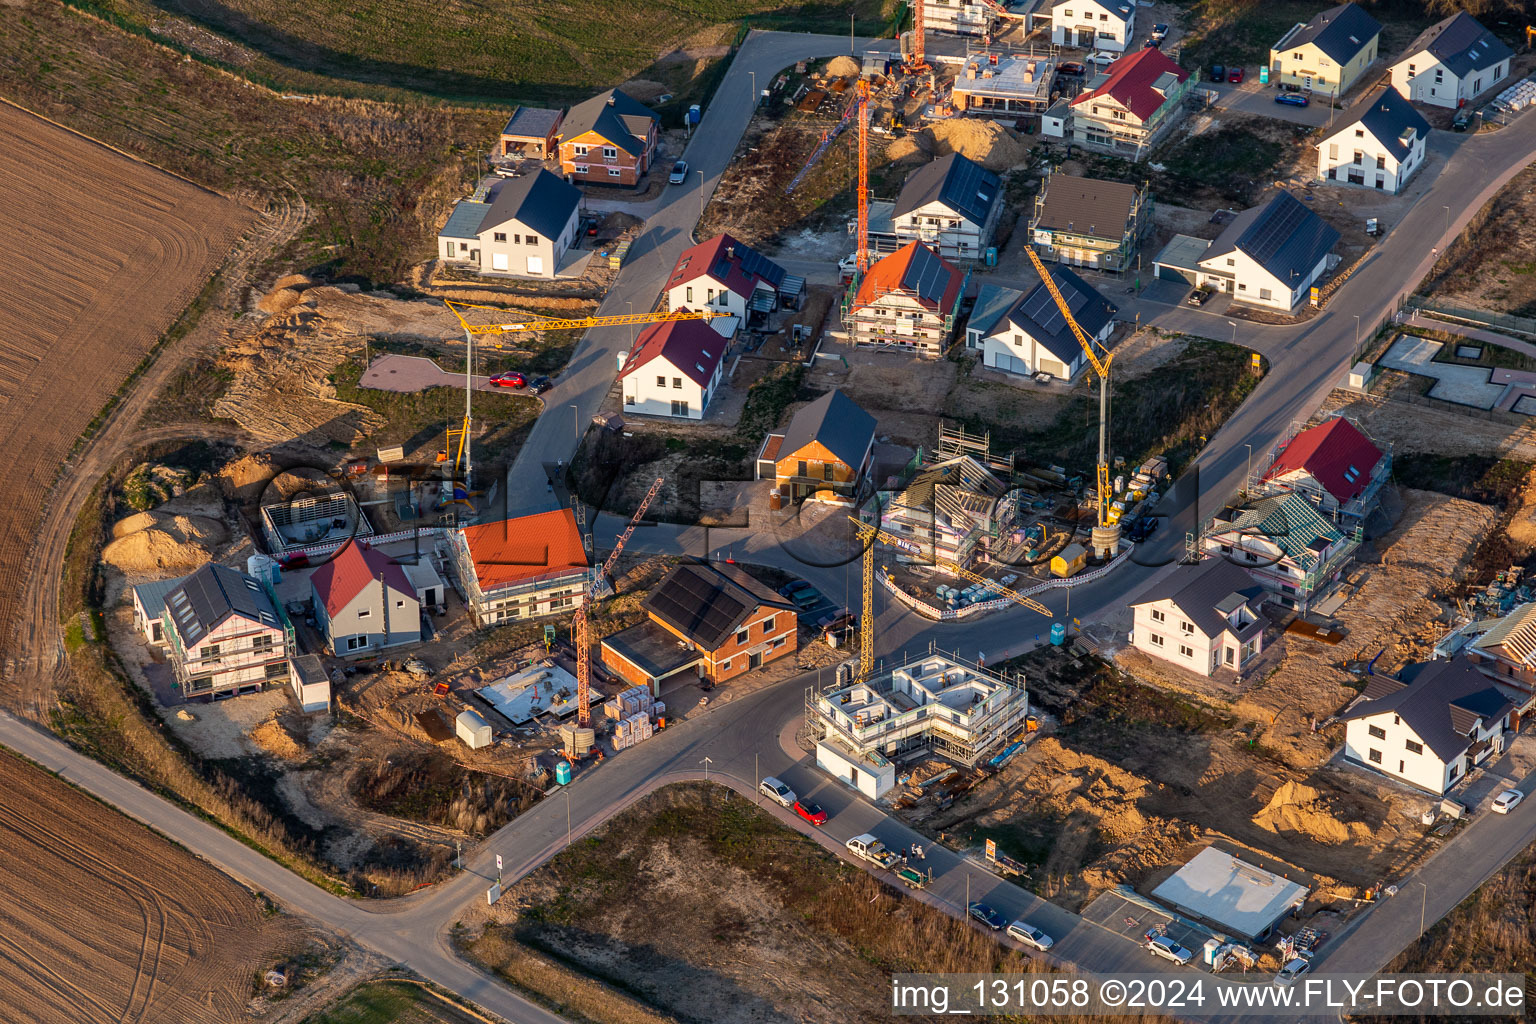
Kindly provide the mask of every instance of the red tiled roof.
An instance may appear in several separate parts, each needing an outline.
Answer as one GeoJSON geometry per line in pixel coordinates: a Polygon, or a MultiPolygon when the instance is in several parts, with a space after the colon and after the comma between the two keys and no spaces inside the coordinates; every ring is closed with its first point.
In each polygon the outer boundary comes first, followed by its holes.
{"type": "MultiPolygon", "coordinates": [[[[728,341],[705,320],[688,320],[654,324],[641,331],[619,377],[625,377],[662,356],[674,367],[702,387],[706,387],[723,358],[728,341]]],[[[687,312],[684,306],[678,312],[687,312]]]]}
{"type": "Polygon", "coordinates": [[[1168,98],[1151,87],[1166,73],[1173,73],[1182,84],[1190,75],[1157,48],[1145,48],[1132,55],[1118,59],[1108,68],[1106,81],[1095,90],[1083,94],[1071,103],[1075,107],[1099,97],[1108,96],[1143,121],[1150,119],[1168,98]]]}
{"type": "Polygon", "coordinates": [[[760,281],[777,290],[784,276],[782,268],[728,234],[723,233],[687,249],[680,254],[666,285],[668,290],[701,277],[708,277],[734,293],[750,298],[760,281]]]}
{"type": "Polygon", "coordinates": [[[532,581],[545,576],[561,575],[589,565],[582,540],[571,509],[562,509],[503,521],[464,527],[462,534],[470,554],[479,586],[483,592],[507,585],[532,581]]]}
{"type": "Polygon", "coordinates": [[[958,269],[944,260],[929,246],[913,241],[871,266],[860,284],[855,303],[859,307],[870,305],[886,294],[899,291],[911,294],[926,308],[946,313],[953,310],[958,301],[963,275],[958,269]]]}
{"type": "Polygon", "coordinates": [[[1346,418],[1338,417],[1326,423],[1309,428],[1296,435],[1265,474],[1265,479],[1274,479],[1296,471],[1303,471],[1311,475],[1331,494],[1341,502],[1347,502],[1361,493],[1370,482],[1372,471],[1384,454],[1346,418]]]}
{"type": "Polygon", "coordinates": [[[405,594],[414,594],[415,590],[400,564],[393,557],[352,538],[312,575],[311,582],[316,594],[324,605],[329,616],[333,617],[340,613],[370,584],[375,584],[382,578],[387,585],[405,594]]]}

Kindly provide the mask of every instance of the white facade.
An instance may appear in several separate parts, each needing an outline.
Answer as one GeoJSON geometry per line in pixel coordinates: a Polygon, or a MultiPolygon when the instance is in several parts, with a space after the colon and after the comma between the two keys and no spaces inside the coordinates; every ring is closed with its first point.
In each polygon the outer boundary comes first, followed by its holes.
{"type": "Polygon", "coordinates": [[[1510,70],[1510,58],[1505,59],[1485,69],[1468,72],[1465,77],[1459,77],[1441,63],[1433,54],[1426,50],[1406,55],[1393,65],[1390,71],[1392,85],[1411,101],[1449,108],[1456,108],[1473,100],[1476,96],[1507,78],[1510,70]]]}
{"type": "Polygon", "coordinates": [[[996,15],[993,4],[984,0],[926,0],[923,8],[925,29],[965,35],[983,35],[991,32],[996,15]]]}
{"type": "Polygon", "coordinates": [[[870,799],[875,801],[895,787],[895,766],[887,759],[877,754],[860,756],[853,753],[842,744],[823,740],[817,744],[816,766],[870,799]]]}
{"type": "Polygon", "coordinates": [[[1207,633],[1191,621],[1171,598],[1134,606],[1134,621],[1131,639],[1133,646],[1151,656],[1177,665],[1203,676],[1209,676],[1221,667],[1241,673],[1263,650],[1263,629],[1254,629],[1246,639],[1239,639],[1239,634],[1249,629],[1258,620],[1249,605],[1241,605],[1225,615],[1224,620],[1229,627],[1213,635],[1207,633]]]}
{"type": "Polygon", "coordinates": [[[285,631],[279,626],[273,626],[238,615],[230,615],[210,632],[205,633],[191,646],[182,646],[169,609],[165,616],[166,634],[171,640],[171,658],[177,678],[182,682],[184,694],[189,697],[237,689],[259,688],[269,681],[283,681],[289,677],[285,631]]]}
{"type": "Polygon", "coordinates": [[[567,250],[575,239],[578,223],[578,209],[573,207],[569,217],[556,237],[550,239],[513,218],[499,225],[488,225],[479,234],[480,269],[482,273],[505,274],[518,277],[553,278],[567,250]]]}
{"type": "MultiPolygon", "coordinates": [[[[1066,363],[1028,332],[1005,317],[997,323],[993,333],[983,336],[981,332],[967,328],[967,348],[981,351],[983,365],[1019,375],[1032,375],[1038,372],[1045,372],[1060,380],[1073,380],[1087,366],[1086,356],[1079,349],[1074,359],[1066,363]]],[[[1113,331],[1114,323],[1111,319],[1094,337],[1099,343],[1105,343],[1113,331]]]]}
{"type": "Polygon", "coordinates": [[[1365,186],[1396,195],[1423,163],[1425,154],[1425,137],[1416,131],[1401,159],[1359,121],[1346,126],[1318,144],[1318,179],[1365,186]]]}
{"type": "Polygon", "coordinates": [[[1309,296],[1310,287],[1327,272],[1328,260],[1326,253],[1308,273],[1298,275],[1294,282],[1283,282],[1269,272],[1260,264],[1241,250],[1233,250],[1221,256],[1199,261],[1202,285],[1231,294],[1235,300],[1248,304],[1289,312],[1309,296]]]}
{"type": "Polygon", "coordinates": [[[1054,45],[1120,52],[1124,52],[1135,32],[1135,3],[1124,4],[1101,0],[1057,0],[1051,11],[1051,40],[1054,45]]]}
{"type": "Polygon", "coordinates": [[[986,224],[981,224],[958,212],[942,201],[935,200],[904,214],[893,218],[893,232],[902,244],[913,241],[919,241],[934,247],[945,257],[974,259],[979,257],[1000,214],[1002,203],[993,203],[986,224]]]}
{"type": "MultiPolygon", "coordinates": [[[[1466,776],[1470,766],[1466,749],[1449,761],[1443,761],[1400,716],[1392,712],[1383,713],[1348,721],[1346,730],[1345,755],[1347,759],[1406,781],[1413,785],[1437,794],[1443,794],[1466,776]]],[[[1492,723],[1480,721],[1477,736],[1468,743],[1487,741],[1497,748],[1502,742],[1502,731],[1508,720],[1506,716],[1492,723]]]]}
{"type": "MultiPolygon", "coordinates": [[[[624,412],[695,420],[702,419],[709,403],[723,379],[725,360],[718,358],[707,385],[701,385],[663,356],[658,355],[640,366],[629,370],[622,378],[624,412]]],[[[721,338],[722,348],[727,342],[721,338]]]]}
{"type": "MultiPolygon", "coordinates": [[[[707,274],[700,273],[697,277],[678,283],[667,291],[667,310],[686,308],[692,310],[708,309],[718,313],[729,313],[731,316],[717,316],[707,321],[723,337],[729,339],[734,335],[739,326],[746,323],[748,306],[752,296],[738,292],[725,286],[707,274]]],[[[760,284],[754,290],[773,292],[768,286],[760,284]]]]}

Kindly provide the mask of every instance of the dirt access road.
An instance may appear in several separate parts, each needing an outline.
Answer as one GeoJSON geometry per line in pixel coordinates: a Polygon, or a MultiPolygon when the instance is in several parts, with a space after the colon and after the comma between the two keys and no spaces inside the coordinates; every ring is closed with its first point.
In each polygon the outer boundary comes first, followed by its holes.
{"type": "Polygon", "coordinates": [[[7,702],[39,718],[51,708],[55,674],[64,666],[57,618],[59,573],[75,518],[100,477],[125,451],[156,439],[207,438],[208,426],[156,430],[154,437],[133,433],[139,419],[190,353],[213,347],[233,321],[232,308],[251,265],[297,232],[309,215],[301,200],[277,202],[263,215],[9,105],[0,105],[0,207],[27,213],[4,221],[0,245],[16,264],[0,286],[0,443],[14,456],[0,472],[0,488],[10,514],[0,532],[0,620],[15,625],[0,633],[0,677],[7,702]],[[215,307],[191,332],[167,346],[109,414],[92,442],[68,464],[65,457],[93,417],[198,292],[209,273],[229,257],[215,307]],[[229,250],[254,223],[234,255],[229,250]]]}
{"type": "Polygon", "coordinates": [[[175,1021],[191,1024],[217,1024],[241,1018],[252,995],[252,973],[268,969],[296,948],[297,928],[293,919],[264,919],[259,901],[210,865],[15,757],[0,755],[0,787],[7,795],[0,809],[0,858],[7,866],[6,896],[0,911],[0,1021],[33,1024],[82,1024],[175,1021]]]}

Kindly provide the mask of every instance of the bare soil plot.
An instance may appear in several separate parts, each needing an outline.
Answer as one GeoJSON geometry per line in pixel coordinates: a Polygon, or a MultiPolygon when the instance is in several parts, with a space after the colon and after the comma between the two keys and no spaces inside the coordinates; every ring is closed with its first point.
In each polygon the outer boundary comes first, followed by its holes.
{"type": "Polygon", "coordinates": [[[0,104],[0,208],[8,212],[0,223],[0,251],[7,255],[0,281],[0,444],[8,454],[0,475],[7,513],[0,531],[0,621],[13,622],[24,558],[32,543],[37,514],[59,465],[108,399],[192,299],[252,218],[250,210],[8,105],[0,104]]]}
{"type": "Polygon", "coordinates": [[[7,866],[6,897],[0,905],[0,982],[6,993],[0,1018],[7,1021],[117,1024],[122,1021],[176,1021],[191,1024],[221,1024],[242,1018],[253,995],[253,974],[283,960],[298,945],[290,919],[265,920],[257,900],[206,863],[22,761],[0,755],[0,784],[7,796],[0,808],[0,854],[7,866]]]}
{"type": "Polygon", "coordinates": [[[1528,168],[1513,178],[1474,218],[1458,239],[1442,254],[1429,276],[1426,291],[1448,303],[1527,317],[1536,317],[1536,168],[1528,168]]]}
{"type": "Polygon", "coordinates": [[[1408,375],[1389,370],[1367,396],[1337,389],[1330,393],[1319,414],[1345,413],[1373,437],[1392,444],[1395,451],[1426,452],[1448,457],[1496,457],[1536,463],[1536,417],[1531,422],[1514,424],[1484,417],[1449,406],[1432,406],[1393,398],[1400,391],[1416,396],[1421,390],[1408,375]]]}

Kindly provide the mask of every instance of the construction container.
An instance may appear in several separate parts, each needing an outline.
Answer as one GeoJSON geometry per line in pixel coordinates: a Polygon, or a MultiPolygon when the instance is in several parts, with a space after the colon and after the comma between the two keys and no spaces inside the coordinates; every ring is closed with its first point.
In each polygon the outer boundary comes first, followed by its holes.
{"type": "Polygon", "coordinates": [[[555,779],[557,784],[562,785],[566,785],[570,783],[572,778],[572,768],[569,761],[562,759],[556,763],[555,770],[555,779]]]}
{"type": "Polygon", "coordinates": [[[1080,544],[1074,543],[1069,545],[1051,559],[1050,567],[1053,575],[1064,578],[1072,576],[1083,569],[1086,564],[1087,556],[1087,550],[1080,544]]]}
{"type": "Polygon", "coordinates": [[[473,710],[465,710],[459,714],[455,720],[456,732],[459,739],[472,749],[479,749],[491,745],[493,741],[493,731],[490,725],[473,710]]]}
{"type": "Polygon", "coordinates": [[[563,749],[579,758],[585,755],[595,746],[596,740],[595,731],[591,728],[569,725],[562,725],[559,729],[563,749]]]}

